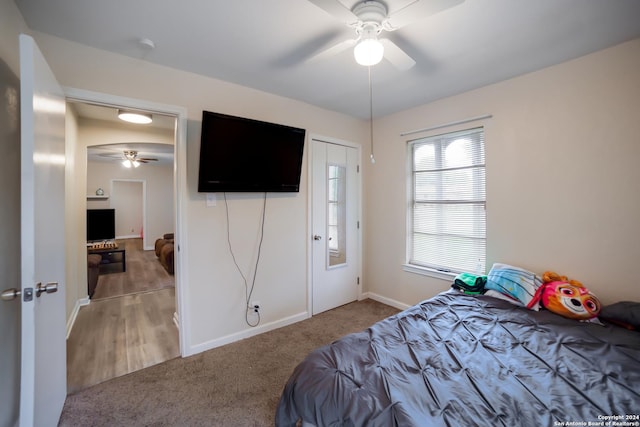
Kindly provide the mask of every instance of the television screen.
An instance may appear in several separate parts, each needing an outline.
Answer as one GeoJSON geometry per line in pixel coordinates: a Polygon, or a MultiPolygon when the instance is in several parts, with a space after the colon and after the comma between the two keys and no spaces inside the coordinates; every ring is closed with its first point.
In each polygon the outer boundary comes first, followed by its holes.
{"type": "Polygon", "coordinates": [[[87,209],[87,241],[91,242],[95,241],[115,239],[115,209],[87,209]]]}
{"type": "Polygon", "coordinates": [[[299,192],[299,187],[306,130],[288,126],[211,112],[203,111],[198,184],[198,192],[299,192]]]}

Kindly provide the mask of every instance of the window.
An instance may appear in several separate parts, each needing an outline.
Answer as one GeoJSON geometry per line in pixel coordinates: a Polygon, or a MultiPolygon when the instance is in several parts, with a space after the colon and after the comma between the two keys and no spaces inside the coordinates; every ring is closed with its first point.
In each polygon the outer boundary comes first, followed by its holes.
{"type": "Polygon", "coordinates": [[[484,272],[486,260],[485,157],[483,127],[469,130],[445,134],[416,140],[409,143],[411,172],[411,187],[409,205],[410,230],[408,248],[408,262],[410,266],[422,267],[447,272],[484,272]]]}

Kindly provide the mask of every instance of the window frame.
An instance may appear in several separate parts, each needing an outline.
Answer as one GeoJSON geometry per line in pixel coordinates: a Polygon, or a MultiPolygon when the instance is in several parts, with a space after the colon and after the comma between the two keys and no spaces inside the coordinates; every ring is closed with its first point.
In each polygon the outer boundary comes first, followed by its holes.
{"type": "MultiPolygon", "coordinates": [[[[425,136],[407,141],[406,170],[407,174],[406,225],[406,243],[405,262],[403,266],[404,271],[431,276],[442,279],[449,280],[465,270],[453,266],[439,265],[435,263],[423,262],[416,263],[413,255],[414,247],[414,217],[416,202],[416,172],[414,168],[415,145],[444,138],[452,138],[457,135],[462,136],[480,131],[482,144],[473,149],[480,149],[484,157],[483,161],[473,168],[478,171],[482,169],[484,176],[484,188],[479,191],[478,187],[480,179],[475,178],[470,188],[476,187],[473,192],[474,195],[484,193],[484,198],[474,198],[473,203],[482,205],[484,212],[484,235],[481,239],[483,243],[482,263],[479,269],[477,265],[474,272],[483,273],[486,268],[487,235],[486,230],[487,215],[486,210],[486,155],[485,128],[481,125],[425,136]]],[[[436,158],[442,167],[444,158],[441,151],[436,158]]],[[[452,205],[461,202],[453,200],[451,203],[441,202],[436,202],[433,204],[443,204],[452,205]]],[[[440,168],[449,170],[457,168],[440,168]]],[[[455,142],[454,138],[449,143],[455,142]]],[[[479,153],[475,152],[472,156],[479,153]]]]}

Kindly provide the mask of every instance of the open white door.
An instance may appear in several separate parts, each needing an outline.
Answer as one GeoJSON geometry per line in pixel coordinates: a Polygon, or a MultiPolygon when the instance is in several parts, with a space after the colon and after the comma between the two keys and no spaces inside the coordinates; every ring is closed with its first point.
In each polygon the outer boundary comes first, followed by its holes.
{"type": "Polygon", "coordinates": [[[21,266],[22,336],[20,408],[20,426],[55,426],[58,422],[66,395],[65,294],[64,290],[65,274],[64,170],[65,166],[65,95],[31,36],[20,35],[21,130],[21,266]]]}
{"type": "Polygon", "coordinates": [[[0,144],[3,153],[0,157],[0,198],[0,236],[0,290],[2,294],[0,301],[0,342],[2,346],[0,353],[0,401],[2,405],[0,412],[0,426],[14,426],[18,424],[19,414],[20,372],[20,330],[21,308],[19,299],[5,300],[5,295],[12,293],[21,286],[20,281],[20,133],[19,110],[19,78],[0,57],[0,91],[4,96],[0,97],[0,144]]]}

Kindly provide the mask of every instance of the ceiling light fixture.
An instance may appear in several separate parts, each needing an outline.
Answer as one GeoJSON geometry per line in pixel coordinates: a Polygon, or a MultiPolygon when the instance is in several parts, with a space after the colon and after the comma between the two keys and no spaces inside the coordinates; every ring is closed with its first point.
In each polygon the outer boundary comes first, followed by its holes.
{"type": "Polygon", "coordinates": [[[147,113],[138,112],[125,110],[118,110],[118,118],[125,121],[132,123],[141,124],[148,124],[152,122],[152,115],[147,113]]]}
{"type": "Polygon", "coordinates": [[[155,44],[152,39],[147,38],[143,38],[139,40],[140,47],[141,46],[147,49],[151,50],[155,49],[155,44]]]}
{"type": "Polygon", "coordinates": [[[136,168],[140,166],[140,162],[133,160],[132,160],[127,159],[122,161],[122,165],[127,168],[131,168],[132,166],[136,168]]]}
{"type": "Polygon", "coordinates": [[[370,66],[378,64],[382,60],[384,53],[384,46],[377,38],[377,34],[378,32],[374,26],[366,26],[362,31],[360,39],[354,49],[354,56],[357,63],[364,66],[370,66]]]}

